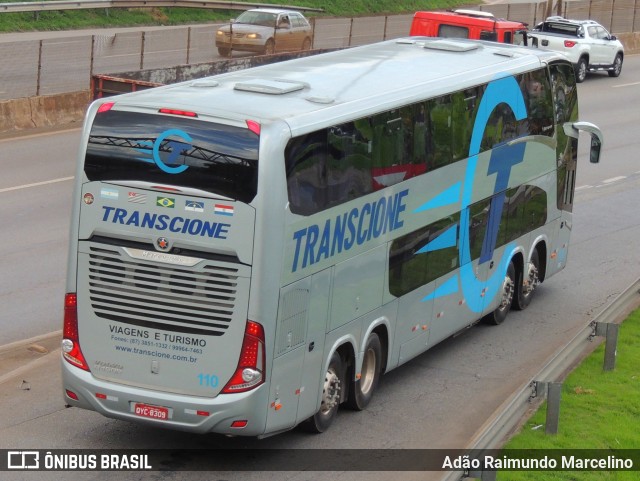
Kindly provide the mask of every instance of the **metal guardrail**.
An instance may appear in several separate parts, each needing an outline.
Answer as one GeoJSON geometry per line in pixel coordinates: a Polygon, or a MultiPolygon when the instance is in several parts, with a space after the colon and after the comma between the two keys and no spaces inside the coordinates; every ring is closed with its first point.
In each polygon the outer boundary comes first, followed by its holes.
{"type": "Polygon", "coordinates": [[[301,11],[324,12],[322,8],[301,7],[297,6],[271,4],[236,2],[231,1],[227,2],[214,0],[74,0],[58,0],[45,2],[28,2],[0,3],[0,13],[5,12],[34,12],[58,10],[102,9],[115,8],[141,8],[164,7],[197,8],[228,10],[243,10],[262,7],[269,8],[283,8],[301,11]]]}
{"type": "MultiPolygon", "coordinates": [[[[565,346],[526,384],[500,407],[472,439],[467,447],[469,451],[499,449],[507,437],[519,424],[530,407],[532,399],[536,397],[535,391],[537,382],[557,380],[561,377],[596,346],[591,343],[596,335],[596,328],[597,324],[620,323],[635,308],[640,307],[640,277],[610,304],[592,321],[588,324],[565,346]]],[[[460,481],[470,474],[460,471],[450,471],[443,477],[441,481],[460,481]]]]}

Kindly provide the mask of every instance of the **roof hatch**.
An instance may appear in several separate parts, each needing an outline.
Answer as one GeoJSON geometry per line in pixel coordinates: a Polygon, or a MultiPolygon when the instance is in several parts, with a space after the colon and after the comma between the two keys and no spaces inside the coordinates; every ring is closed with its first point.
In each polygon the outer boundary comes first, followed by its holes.
{"type": "Polygon", "coordinates": [[[276,95],[280,95],[304,89],[308,85],[302,82],[279,80],[275,80],[255,79],[255,80],[240,82],[235,84],[234,89],[236,90],[276,95]]]}
{"type": "Polygon", "coordinates": [[[424,43],[423,48],[453,52],[465,52],[474,50],[479,48],[479,45],[473,43],[454,41],[456,40],[436,40],[432,41],[428,41],[424,43]]]}

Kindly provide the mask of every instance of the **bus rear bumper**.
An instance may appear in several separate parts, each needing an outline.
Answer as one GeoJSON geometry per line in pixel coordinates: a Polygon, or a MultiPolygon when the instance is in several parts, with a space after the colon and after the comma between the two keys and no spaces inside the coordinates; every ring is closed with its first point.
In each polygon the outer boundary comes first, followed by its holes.
{"type": "Polygon", "coordinates": [[[153,426],[197,433],[216,433],[237,436],[259,436],[265,432],[269,391],[268,386],[264,384],[249,392],[232,394],[223,394],[210,398],[155,391],[106,381],[95,378],[91,373],[77,368],[62,360],[63,397],[67,405],[95,411],[107,417],[153,426]],[[147,417],[136,413],[136,406],[146,406],[152,408],[145,411],[158,418],[147,417]],[[69,392],[74,393],[77,399],[71,398],[69,392]]]}

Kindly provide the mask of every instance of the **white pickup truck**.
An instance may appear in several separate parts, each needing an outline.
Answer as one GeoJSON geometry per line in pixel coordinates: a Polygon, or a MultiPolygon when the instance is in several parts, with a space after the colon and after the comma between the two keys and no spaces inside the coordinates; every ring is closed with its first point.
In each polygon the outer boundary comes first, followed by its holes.
{"type": "Polygon", "coordinates": [[[597,22],[590,20],[568,20],[558,16],[550,17],[532,29],[528,34],[532,46],[540,49],[557,51],[565,54],[574,65],[577,82],[584,82],[588,71],[607,71],[609,76],[618,77],[621,72],[624,55],[624,47],[620,41],[597,22]]]}

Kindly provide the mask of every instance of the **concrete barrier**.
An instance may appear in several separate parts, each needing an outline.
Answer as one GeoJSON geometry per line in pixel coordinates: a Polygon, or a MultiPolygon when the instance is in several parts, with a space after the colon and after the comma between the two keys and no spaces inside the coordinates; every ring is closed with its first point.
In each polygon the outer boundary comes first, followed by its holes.
{"type": "MultiPolygon", "coordinates": [[[[54,95],[14,99],[0,102],[0,134],[7,134],[38,128],[57,127],[76,124],[80,126],[87,108],[91,100],[91,94],[90,90],[54,95]]],[[[626,55],[636,54],[640,53],[640,32],[619,34],[618,37],[624,45],[626,55]]]]}
{"type": "Polygon", "coordinates": [[[640,53],[640,32],[634,32],[630,33],[617,34],[617,38],[623,43],[625,50],[625,55],[631,55],[640,53]]]}
{"type": "Polygon", "coordinates": [[[57,127],[76,123],[80,126],[91,99],[90,90],[46,96],[42,96],[14,99],[0,102],[0,133],[16,132],[38,128],[57,127]]]}

